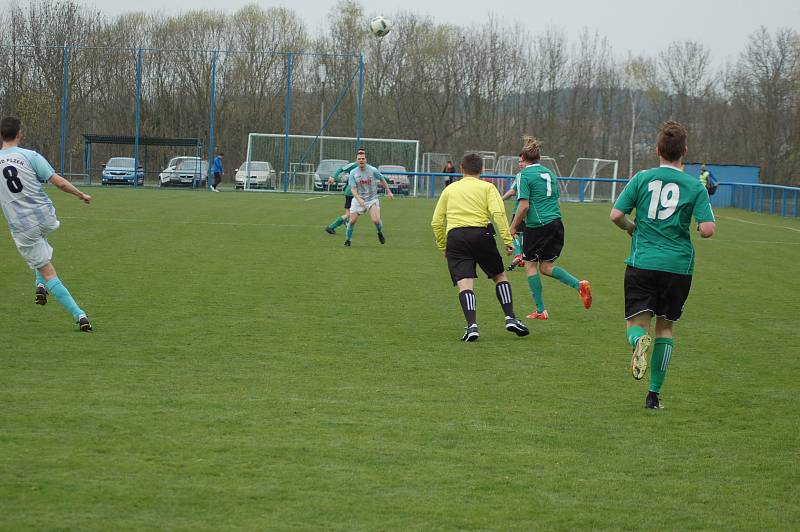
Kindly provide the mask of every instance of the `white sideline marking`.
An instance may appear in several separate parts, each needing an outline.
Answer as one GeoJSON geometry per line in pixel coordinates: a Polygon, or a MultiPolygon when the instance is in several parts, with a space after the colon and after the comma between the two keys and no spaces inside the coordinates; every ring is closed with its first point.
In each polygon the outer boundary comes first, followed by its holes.
{"type": "Polygon", "coordinates": [[[736,240],[713,238],[705,239],[704,238],[703,242],[718,242],[736,244],[744,243],[761,244],[790,245],[800,245],[800,242],[771,241],[757,240],[736,240]]]}
{"type": "Polygon", "coordinates": [[[303,201],[311,201],[324,198],[329,197],[328,195],[323,195],[325,196],[317,196],[304,199],[303,201]]]}
{"type": "Polygon", "coordinates": [[[759,223],[746,220],[734,217],[724,216],[726,217],[718,216],[718,218],[723,219],[731,220],[739,222],[748,224],[768,227],[775,228],[779,228],[797,232],[800,232],[800,229],[790,227],[786,226],[780,226],[769,224],[759,223]]]}

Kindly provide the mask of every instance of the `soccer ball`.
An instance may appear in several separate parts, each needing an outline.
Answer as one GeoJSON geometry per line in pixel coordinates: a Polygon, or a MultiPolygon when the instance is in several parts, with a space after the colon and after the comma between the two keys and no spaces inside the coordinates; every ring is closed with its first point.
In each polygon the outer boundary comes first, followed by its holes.
{"type": "Polygon", "coordinates": [[[388,34],[391,30],[391,21],[387,19],[382,16],[376,16],[370,23],[370,31],[377,37],[381,38],[388,34]]]}

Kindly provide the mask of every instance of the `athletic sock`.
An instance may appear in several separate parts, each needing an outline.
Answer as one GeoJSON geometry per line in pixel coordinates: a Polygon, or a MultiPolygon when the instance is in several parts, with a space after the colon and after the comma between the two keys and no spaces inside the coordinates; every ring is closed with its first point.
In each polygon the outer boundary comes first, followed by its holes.
{"type": "Polygon", "coordinates": [[[569,286],[577,290],[579,289],[579,280],[573,276],[568,272],[562,268],[558,267],[554,267],[552,271],[552,277],[569,286]]]}
{"type": "Polygon", "coordinates": [[[640,326],[632,326],[628,327],[626,332],[627,340],[632,349],[634,348],[639,338],[647,334],[646,330],[640,326]]]}
{"type": "Polygon", "coordinates": [[[537,312],[543,312],[545,309],[543,298],[543,289],[540,275],[535,274],[528,277],[528,282],[529,288],[533,298],[536,308],[537,312]]]}
{"type": "Polygon", "coordinates": [[[506,317],[515,317],[513,309],[513,302],[511,286],[508,281],[503,281],[496,284],[496,295],[506,317]]]}
{"type": "Polygon", "coordinates": [[[354,225],[349,223],[347,224],[346,233],[346,240],[351,240],[354,229],[354,225]]]}
{"type": "Polygon", "coordinates": [[[39,271],[35,269],[35,273],[36,279],[35,277],[36,288],[40,285],[45,285],[45,281],[43,277],[39,271]]]}
{"type": "Polygon", "coordinates": [[[332,229],[335,229],[344,223],[345,223],[344,219],[340,216],[335,219],[328,227],[332,229]]]}
{"type": "Polygon", "coordinates": [[[55,277],[46,283],[46,287],[49,293],[53,295],[72,315],[74,320],[77,321],[81,315],[85,315],[84,311],[79,307],[66,287],[61,282],[59,278],[55,277]]]}
{"type": "Polygon", "coordinates": [[[374,224],[378,233],[382,233],[383,226],[381,221],[378,222],[374,224]]]}
{"type": "Polygon", "coordinates": [[[659,337],[655,338],[653,351],[650,364],[650,384],[649,391],[659,393],[664,380],[665,376],[673,351],[673,338],[659,337]]]}
{"type": "Polygon", "coordinates": [[[465,290],[459,293],[459,300],[468,326],[476,323],[476,300],[474,291],[470,290],[465,290]]]}

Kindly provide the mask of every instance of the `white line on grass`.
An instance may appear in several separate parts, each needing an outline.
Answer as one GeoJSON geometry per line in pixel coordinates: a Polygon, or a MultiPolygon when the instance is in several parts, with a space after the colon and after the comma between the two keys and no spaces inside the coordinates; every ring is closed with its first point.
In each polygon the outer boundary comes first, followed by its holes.
{"type": "Polygon", "coordinates": [[[721,219],[731,220],[743,223],[767,227],[784,229],[797,232],[800,232],[800,229],[790,227],[786,226],[780,226],[769,224],[759,223],[746,220],[734,217],[730,217],[726,216],[725,217],[719,216],[717,217],[721,219]]]}
{"type": "Polygon", "coordinates": [[[321,196],[316,196],[304,199],[303,201],[311,201],[324,198],[329,197],[328,195],[325,195],[321,196]]]}
{"type": "Polygon", "coordinates": [[[711,238],[702,241],[705,242],[718,242],[736,244],[746,243],[755,244],[761,244],[784,245],[800,245],[800,242],[771,241],[757,240],[746,240],[728,239],[711,238]]]}

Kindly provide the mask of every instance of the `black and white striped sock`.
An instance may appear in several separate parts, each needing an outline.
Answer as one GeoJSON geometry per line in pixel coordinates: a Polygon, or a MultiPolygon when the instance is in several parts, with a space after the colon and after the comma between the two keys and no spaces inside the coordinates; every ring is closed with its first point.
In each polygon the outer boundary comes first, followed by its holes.
{"type": "Polygon", "coordinates": [[[508,281],[503,281],[496,284],[496,296],[502,307],[503,311],[507,317],[515,317],[513,309],[513,303],[511,286],[508,281]]]}
{"type": "Polygon", "coordinates": [[[476,302],[475,293],[471,290],[464,290],[459,293],[459,300],[468,326],[476,323],[476,302]]]}

